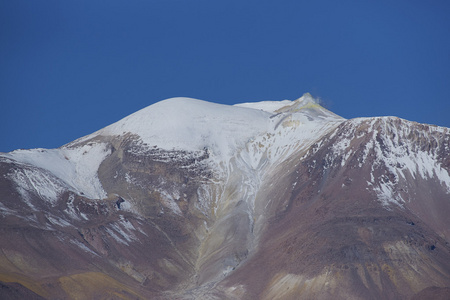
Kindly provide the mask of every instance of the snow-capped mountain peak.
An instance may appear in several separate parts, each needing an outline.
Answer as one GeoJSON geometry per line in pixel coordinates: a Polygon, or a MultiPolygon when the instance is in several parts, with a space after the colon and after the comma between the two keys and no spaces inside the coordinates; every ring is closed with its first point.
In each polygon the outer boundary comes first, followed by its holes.
{"type": "Polygon", "coordinates": [[[274,132],[281,123],[288,124],[285,120],[292,119],[307,118],[311,121],[319,116],[334,121],[342,121],[343,119],[321,107],[308,93],[294,101],[287,100],[281,101],[267,101],[255,103],[247,103],[231,106],[213,103],[195,99],[178,97],[160,101],[126,117],[119,121],[96,132],[73,142],[68,146],[73,146],[98,136],[123,136],[129,134],[137,136],[142,143],[150,147],[172,150],[198,151],[207,148],[220,160],[227,160],[239,149],[244,148],[247,142],[265,134],[274,132]],[[302,113],[296,117],[291,116],[298,112],[302,113]]]}
{"type": "Polygon", "coordinates": [[[169,150],[177,150],[196,151],[208,148],[216,154],[227,157],[238,147],[242,147],[250,138],[268,130],[269,113],[252,109],[222,105],[194,99],[181,97],[168,99],[149,106],[83,139],[89,139],[95,136],[122,136],[126,134],[137,135],[141,141],[149,146],[169,150]]]}
{"type": "Polygon", "coordinates": [[[57,149],[18,150],[0,155],[0,234],[1,286],[51,298],[97,298],[107,294],[127,299],[327,299],[332,295],[338,299],[408,299],[415,295],[419,299],[448,298],[450,285],[450,201],[450,129],[411,122],[393,117],[360,118],[347,120],[327,110],[307,93],[296,100],[267,101],[229,106],[188,98],[171,98],[149,106],[115,123],[57,149]]]}

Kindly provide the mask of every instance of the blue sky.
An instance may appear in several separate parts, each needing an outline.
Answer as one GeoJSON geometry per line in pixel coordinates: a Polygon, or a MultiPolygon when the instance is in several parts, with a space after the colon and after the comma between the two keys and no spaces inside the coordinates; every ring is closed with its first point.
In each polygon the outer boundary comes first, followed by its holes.
{"type": "Polygon", "coordinates": [[[414,121],[450,127],[450,2],[430,0],[361,1],[238,0],[148,0],[120,1],[0,0],[0,126],[1,130],[0,151],[5,152],[20,148],[54,148],[97,130],[157,101],[176,96],[186,96],[219,103],[232,104],[251,101],[296,99],[306,92],[320,98],[329,109],[345,118],[392,115],[414,121]]]}

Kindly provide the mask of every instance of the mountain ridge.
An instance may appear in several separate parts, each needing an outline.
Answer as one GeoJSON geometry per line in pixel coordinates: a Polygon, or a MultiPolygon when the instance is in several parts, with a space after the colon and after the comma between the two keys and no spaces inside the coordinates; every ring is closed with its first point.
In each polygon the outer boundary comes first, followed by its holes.
{"type": "Polygon", "coordinates": [[[294,101],[248,103],[226,106],[188,98],[169,99],[143,109],[107,127],[55,149],[18,150],[0,155],[0,211],[4,245],[0,254],[0,281],[13,289],[22,286],[24,293],[35,293],[45,298],[106,297],[180,299],[327,299],[334,295],[338,298],[409,298],[433,286],[442,287],[432,293],[444,293],[450,285],[450,222],[447,217],[450,210],[450,133],[448,128],[421,124],[393,117],[358,118],[346,120],[323,108],[308,94],[294,101]]]}

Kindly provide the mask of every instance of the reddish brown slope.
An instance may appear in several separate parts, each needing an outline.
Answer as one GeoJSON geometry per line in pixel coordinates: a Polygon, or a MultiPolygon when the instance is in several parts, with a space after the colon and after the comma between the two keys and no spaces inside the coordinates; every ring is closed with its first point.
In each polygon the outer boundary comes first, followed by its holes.
{"type": "Polygon", "coordinates": [[[403,126],[413,126],[407,136],[402,136],[400,142],[414,148],[425,149],[448,170],[448,133],[434,132],[432,128],[393,118],[387,119],[379,118],[370,127],[371,119],[342,124],[335,133],[322,141],[321,146],[313,147],[304,158],[301,153],[279,168],[272,177],[267,179],[264,193],[260,193],[258,201],[269,202],[267,227],[257,252],[223,283],[222,289],[229,294],[244,299],[405,299],[429,287],[450,287],[450,250],[448,237],[450,204],[446,186],[436,178],[422,178],[417,175],[406,180],[391,173],[393,169],[376,162],[380,155],[388,157],[391,150],[385,140],[392,139],[392,131],[400,132],[403,126]],[[396,192],[403,192],[404,203],[394,204],[394,199],[386,205],[382,194],[376,192],[375,187],[384,182],[391,183],[396,192]],[[347,148],[340,153],[335,146],[348,138],[347,148]],[[433,138],[439,140],[441,144],[430,145],[425,142],[433,138]],[[382,153],[376,151],[383,147],[382,153]]]}

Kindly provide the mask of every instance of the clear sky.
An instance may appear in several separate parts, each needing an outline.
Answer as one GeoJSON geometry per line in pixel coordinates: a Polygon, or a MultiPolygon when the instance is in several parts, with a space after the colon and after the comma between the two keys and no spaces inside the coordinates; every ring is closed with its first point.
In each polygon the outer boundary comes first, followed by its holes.
{"type": "Polygon", "coordinates": [[[227,104],[267,100],[296,99],[306,92],[322,99],[326,107],[345,118],[392,115],[414,121],[450,127],[450,0],[420,0],[325,1],[277,0],[132,0],[79,0],[75,1],[47,0],[0,0],[0,151],[5,152],[20,148],[55,148],[106,126],[148,105],[170,97],[183,96],[227,104]]]}

